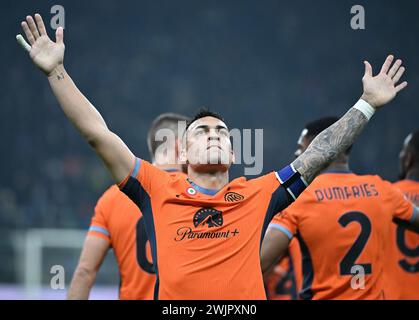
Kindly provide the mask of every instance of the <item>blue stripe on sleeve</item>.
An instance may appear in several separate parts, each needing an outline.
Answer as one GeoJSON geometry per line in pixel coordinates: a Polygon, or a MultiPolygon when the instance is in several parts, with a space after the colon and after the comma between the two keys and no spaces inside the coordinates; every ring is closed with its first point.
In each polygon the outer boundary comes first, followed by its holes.
{"type": "Polygon", "coordinates": [[[269,228],[273,228],[282,232],[289,238],[290,241],[293,237],[293,235],[288,229],[281,225],[277,224],[271,224],[270,223],[269,228]]]}
{"type": "Polygon", "coordinates": [[[140,169],[141,165],[141,159],[137,158],[136,159],[135,166],[133,172],[132,171],[131,177],[136,178],[140,169]]]}
{"type": "Polygon", "coordinates": [[[101,233],[109,237],[110,235],[109,231],[103,228],[96,226],[91,226],[89,229],[89,231],[92,231],[101,233]]]}

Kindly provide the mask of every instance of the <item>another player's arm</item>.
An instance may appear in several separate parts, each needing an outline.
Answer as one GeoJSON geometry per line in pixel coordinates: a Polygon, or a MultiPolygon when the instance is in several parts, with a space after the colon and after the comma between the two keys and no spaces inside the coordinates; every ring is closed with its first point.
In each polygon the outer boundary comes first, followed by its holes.
{"type": "Polygon", "coordinates": [[[266,275],[273,267],[287,252],[289,246],[290,240],[284,233],[274,228],[269,228],[264,238],[261,249],[261,266],[263,274],[266,275]]]}
{"type": "Polygon", "coordinates": [[[415,205],[414,206],[414,215],[411,221],[406,221],[398,218],[394,218],[393,221],[397,224],[409,230],[419,234],[419,207],[415,205]]]}
{"type": "Polygon", "coordinates": [[[305,152],[298,157],[293,163],[294,167],[303,177],[308,184],[341,153],[346,150],[351,146],[367,124],[370,116],[379,108],[393,100],[396,95],[407,86],[407,81],[397,85],[405,70],[401,65],[402,61],[398,60],[392,65],[394,58],[393,56],[389,56],[383,65],[379,75],[373,77],[371,65],[365,61],[365,74],[363,78],[363,83],[364,91],[360,101],[344,115],[341,119],[318,135],[312,142],[305,152]]]}
{"type": "Polygon", "coordinates": [[[95,281],[97,273],[105,258],[110,246],[108,242],[101,238],[93,236],[87,236],[82,251],[79,263],[74,273],[67,296],[67,299],[72,300],[87,300],[89,296],[92,287],[95,281]]]}
{"type": "Polygon", "coordinates": [[[49,82],[53,92],[66,116],[102,159],[117,183],[125,179],[134,166],[135,158],[133,154],[119,137],[108,129],[104,120],[100,114],[82,93],[78,89],[66,71],[63,64],[64,56],[63,29],[59,27],[56,32],[56,42],[51,41],[47,34],[45,26],[40,15],[36,13],[35,17],[36,23],[32,17],[28,16],[25,21],[21,24],[29,43],[28,45],[21,35],[17,35],[17,40],[29,54],[35,65],[43,71],[48,77],[49,82]]]}

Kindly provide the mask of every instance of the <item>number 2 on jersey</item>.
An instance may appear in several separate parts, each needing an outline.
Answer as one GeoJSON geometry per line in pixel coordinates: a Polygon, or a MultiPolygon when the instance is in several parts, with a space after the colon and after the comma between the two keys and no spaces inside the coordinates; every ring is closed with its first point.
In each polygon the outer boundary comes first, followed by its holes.
{"type": "Polygon", "coordinates": [[[372,270],[372,267],[370,263],[362,264],[357,264],[356,261],[361,254],[370,236],[371,232],[371,223],[368,217],[362,212],[353,211],[344,214],[340,217],[338,221],[341,226],[345,228],[350,224],[354,222],[359,223],[361,227],[361,231],[358,237],[350,249],[340,263],[340,275],[352,275],[351,270],[354,265],[362,266],[366,274],[371,274],[372,270]]]}

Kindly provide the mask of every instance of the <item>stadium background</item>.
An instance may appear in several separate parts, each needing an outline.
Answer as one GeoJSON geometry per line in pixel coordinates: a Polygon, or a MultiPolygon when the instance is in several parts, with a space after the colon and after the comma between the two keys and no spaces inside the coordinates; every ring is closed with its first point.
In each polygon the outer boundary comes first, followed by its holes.
{"type": "MultiPolygon", "coordinates": [[[[419,111],[419,44],[417,40],[419,3],[415,1],[330,1],[267,1],[161,1],[8,1],[1,2],[0,19],[0,75],[0,261],[0,298],[64,297],[65,291],[30,295],[23,285],[26,278],[22,263],[22,243],[31,242],[27,235],[34,229],[87,230],[95,202],[111,182],[101,162],[64,117],[43,75],[34,68],[30,60],[15,42],[15,35],[20,32],[20,21],[28,14],[40,12],[48,23],[51,18],[50,8],[57,3],[65,7],[66,67],[79,87],[102,113],[109,127],[121,136],[137,155],[148,157],[145,139],[151,120],[160,113],[171,111],[190,115],[199,107],[204,105],[223,114],[231,128],[264,129],[264,173],[283,166],[292,158],[298,136],[303,125],[314,118],[326,115],[342,115],[357,99],[362,91],[363,59],[369,59],[376,73],[389,52],[401,57],[408,69],[406,76],[410,86],[391,105],[377,115],[354,147],[351,161],[352,169],[359,173],[375,173],[394,182],[397,178],[399,149],[405,136],[418,127],[419,111]],[[356,4],[363,4],[366,14],[366,30],[353,31],[350,27],[350,8],[356,4]]],[[[51,276],[50,265],[64,265],[67,284],[77,263],[79,249],[43,248],[41,283],[48,286],[51,276]]],[[[119,282],[114,262],[110,256],[98,277],[98,284],[109,291],[100,291],[96,297],[112,297],[119,282]]],[[[234,166],[232,178],[243,174],[243,166],[234,166]]]]}

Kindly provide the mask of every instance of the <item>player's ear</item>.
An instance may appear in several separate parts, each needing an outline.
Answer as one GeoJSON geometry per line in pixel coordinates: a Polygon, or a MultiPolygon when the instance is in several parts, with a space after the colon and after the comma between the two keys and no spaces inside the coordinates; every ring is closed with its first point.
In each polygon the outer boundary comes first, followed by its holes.
{"type": "Polygon", "coordinates": [[[235,154],[233,150],[233,149],[229,152],[231,152],[231,164],[234,164],[235,162],[235,154]]]}

